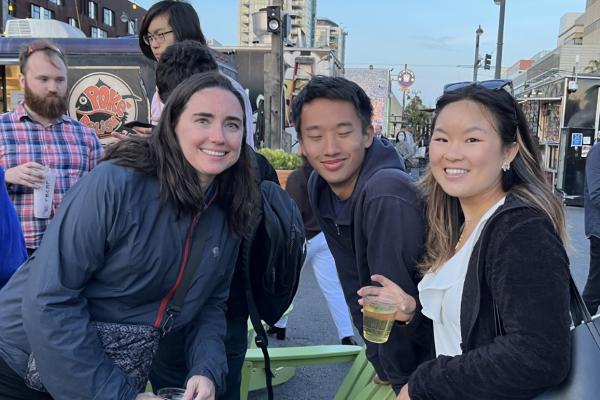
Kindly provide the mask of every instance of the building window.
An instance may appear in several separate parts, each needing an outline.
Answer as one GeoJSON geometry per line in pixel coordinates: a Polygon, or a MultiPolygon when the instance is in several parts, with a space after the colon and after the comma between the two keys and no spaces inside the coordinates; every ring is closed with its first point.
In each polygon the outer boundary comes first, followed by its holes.
{"type": "Polygon", "coordinates": [[[88,1],[88,16],[93,19],[97,19],[98,13],[97,3],[92,1],[88,1]]]}
{"type": "Polygon", "coordinates": [[[33,4],[31,4],[31,18],[34,19],[53,19],[54,17],[54,12],[43,7],[33,4]]]}
{"type": "Polygon", "coordinates": [[[107,31],[104,30],[96,27],[91,26],[91,38],[107,38],[108,36],[107,31]]]}
{"type": "Polygon", "coordinates": [[[49,3],[52,3],[56,5],[61,6],[63,5],[63,0],[49,0],[49,3]]]}
{"type": "Polygon", "coordinates": [[[104,24],[110,26],[114,26],[114,11],[110,9],[106,8],[104,8],[103,11],[103,20],[104,24]]]}
{"type": "Polygon", "coordinates": [[[77,19],[73,18],[74,17],[69,17],[68,20],[68,24],[74,27],[79,28],[79,25],[77,19]]]}

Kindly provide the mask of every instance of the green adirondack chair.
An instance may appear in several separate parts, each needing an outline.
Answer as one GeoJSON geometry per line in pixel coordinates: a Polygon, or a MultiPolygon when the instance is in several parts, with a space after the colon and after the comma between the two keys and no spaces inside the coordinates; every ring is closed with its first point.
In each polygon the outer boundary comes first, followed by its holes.
{"type": "MultiPolygon", "coordinates": [[[[367,361],[364,348],[357,346],[333,345],[323,345],[319,346],[310,346],[269,349],[272,367],[275,376],[274,382],[278,380],[277,372],[280,367],[284,371],[290,367],[333,364],[349,362],[353,362],[352,366],[338,390],[334,400],[395,400],[396,396],[390,385],[378,385],[371,383],[375,372],[371,364],[367,361]]],[[[241,400],[247,400],[248,393],[252,390],[251,383],[254,379],[262,379],[263,385],[259,388],[264,388],[264,361],[260,349],[248,349],[242,373],[241,400]]]]}

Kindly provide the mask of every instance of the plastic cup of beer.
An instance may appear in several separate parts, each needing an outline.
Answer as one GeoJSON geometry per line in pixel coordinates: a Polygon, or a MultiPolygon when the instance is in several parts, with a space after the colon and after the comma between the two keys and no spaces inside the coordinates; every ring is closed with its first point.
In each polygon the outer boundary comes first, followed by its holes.
{"type": "Polygon", "coordinates": [[[385,302],[378,298],[373,296],[364,296],[363,311],[363,334],[365,339],[374,343],[383,343],[387,342],[391,329],[395,320],[394,316],[397,310],[396,306],[385,302]]]}
{"type": "Polygon", "coordinates": [[[185,392],[185,390],[181,388],[170,387],[166,387],[166,388],[159,389],[157,393],[158,396],[165,400],[179,400],[183,399],[183,396],[185,392]]]}

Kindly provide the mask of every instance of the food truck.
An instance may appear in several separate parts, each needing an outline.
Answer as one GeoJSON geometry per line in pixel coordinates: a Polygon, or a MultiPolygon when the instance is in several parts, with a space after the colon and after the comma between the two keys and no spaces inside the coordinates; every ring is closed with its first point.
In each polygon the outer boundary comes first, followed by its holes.
{"type": "MultiPolygon", "coordinates": [[[[68,63],[68,112],[71,117],[76,119],[94,130],[103,143],[110,143],[110,133],[118,130],[127,122],[136,121],[149,122],[150,102],[155,90],[155,63],[145,57],[139,48],[138,38],[134,35],[129,37],[98,39],[75,37],[49,39],[63,51],[68,63]]],[[[14,109],[24,96],[18,80],[19,73],[18,58],[19,50],[35,39],[31,37],[3,37],[0,41],[0,112],[6,112],[14,109]]],[[[214,52],[221,71],[233,77],[237,75],[230,56],[218,52],[214,52]]],[[[53,21],[59,24],[65,24],[58,21],[53,21]]]]}

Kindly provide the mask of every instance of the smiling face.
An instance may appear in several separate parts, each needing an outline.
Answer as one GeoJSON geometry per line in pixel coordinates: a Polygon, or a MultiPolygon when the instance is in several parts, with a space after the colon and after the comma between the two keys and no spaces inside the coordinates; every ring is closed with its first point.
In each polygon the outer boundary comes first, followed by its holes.
{"type": "Polygon", "coordinates": [[[501,168],[504,162],[510,163],[516,155],[518,149],[516,144],[507,147],[503,145],[492,115],[480,104],[467,100],[462,100],[446,105],[437,117],[429,148],[430,165],[432,173],[436,181],[448,195],[459,198],[462,204],[466,202],[497,201],[504,195],[501,183],[501,168]]]}
{"type": "Polygon", "coordinates": [[[335,194],[341,199],[346,199],[352,194],[367,150],[371,146],[373,139],[373,127],[367,128],[367,132],[363,131],[361,121],[352,103],[347,101],[318,98],[303,105],[301,113],[301,138],[299,142],[301,151],[311,165],[330,186],[335,194]]]}
{"type": "Polygon", "coordinates": [[[229,91],[218,87],[213,87],[200,90],[191,96],[178,120],[175,130],[177,138],[183,154],[186,159],[198,173],[203,189],[207,188],[216,176],[234,165],[240,157],[244,128],[242,107],[237,97],[229,91]]]}
{"type": "Polygon", "coordinates": [[[167,48],[176,42],[176,37],[170,24],[168,14],[160,14],[153,18],[148,27],[148,37],[151,38],[149,45],[156,60],[159,60],[162,54],[167,48]],[[164,41],[160,38],[164,36],[164,41]]]}

